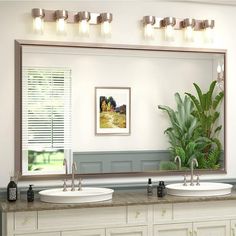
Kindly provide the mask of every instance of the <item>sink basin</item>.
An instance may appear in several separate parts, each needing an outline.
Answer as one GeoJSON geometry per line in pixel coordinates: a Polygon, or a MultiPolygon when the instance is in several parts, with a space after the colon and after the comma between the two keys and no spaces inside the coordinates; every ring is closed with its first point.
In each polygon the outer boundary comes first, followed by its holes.
{"type": "Polygon", "coordinates": [[[61,188],[45,190],[39,192],[40,198],[40,200],[44,202],[55,203],[83,203],[96,202],[110,200],[112,199],[112,195],[114,191],[113,189],[105,188],[85,187],[81,189],[83,190],[77,191],[70,191],[69,187],[68,190],[64,192],[61,188]]]}
{"type": "Polygon", "coordinates": [[[190,186],[189,184],[186,186],[183,185],[183,183],[171,184],[166,186],[167,192],[169,195],[182,196],[213,196],[226,195],[231,193],[231,190],[233,186],[231,184],[217,183],[206,182],[202,182],[199,186],[195,185],[194,186],[190,186]]]}

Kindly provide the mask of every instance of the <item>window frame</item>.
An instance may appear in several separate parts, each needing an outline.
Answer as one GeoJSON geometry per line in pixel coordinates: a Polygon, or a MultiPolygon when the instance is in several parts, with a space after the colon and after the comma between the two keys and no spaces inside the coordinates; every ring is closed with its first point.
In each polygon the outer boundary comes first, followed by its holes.
{"type": "MultiPolygon", "coordinates": [[[[28,169],[29,165],[29,151],[32,150],[36,151],[38,149],[43,152],[52,152],[58,150],[63,150],[64,156],[68,163],[71,162],[72,148],[72,125],[71,114],[69,119],[65,119],[65,109],[71,113],[72,110],[72,103],[71,99],[72,95],[72,83],[71,70],[70,68],[27,66],[22,67],[22,83],[25,87],[22,87],[22,96],[25,100],[22,104],[22,114],[25,127],[22,131],[22,137],[23,141],[22,150],[22,175],[43,175],[62,174],[65,172],[62,165],[59,170],[50,171],[46,170],[35,170],[33,171],[28,169]],[[58,98],[58,94],[54,97],[54,93],[59,89],[59,95],[63,95],[67,98],[63,106],[63,111],[59,114],[64,116],[62,120],[63,124],[63,130],[67,127],[65,131],[66,135],[55,136],[53,134],[58,131],[58,126],[53,125],[54,122],[53,115],[56,108],[52,102],[47,113],[50,119],[46,119],[46,123],[49,121],[49,125],[47,124],[47,128],[42,127],[42,120],[39,119],[39,123],[34,122],[33,126],[28,125],[29,120],[35,119],[35,115],[29,115],[28,111],[30,104],[34,104],[32,109],[35,109],[35,105],[38,101],[32,100],[36,95],[40,95],[38,90],[35,90],[34,83],[32,86],[32,81],[37,82],[35,86],[41,90],[43,85],[47,87],[42,90],[51,98],[51,102],[58,98]],[[35,133],[35,128],[40,131],[42,135],[34,137],[35,133]],[[28,132],[34,135],[30,141],[28,132]],[[55,147],[53,141],[58,139],[58,137],[61,138],[59,142],[55,142],[55,147]],[[64,90],[61,90],[62,86],[64,90]],[[31,96],[33,91],[33,97],[31,96]],[[61,142],[62,138],[64,142],[61,142]],[[40,145],[36,144],[39,142],[40,145]]],[[[40,117],[43,115],[40,110],[38,110],[36,105],[36,117],[40,117]]],[[[60,121],[56,119],[57,124],[62,121],[60,117],[60,121]]],[[[45,105],[45,101],[39,100],[40,104],[42,101],[45,105]]],[[[48,106],[48,98],[45,106],[48,106]]],[[[58,101],[61,101],[60,96],[58,101]]]]}

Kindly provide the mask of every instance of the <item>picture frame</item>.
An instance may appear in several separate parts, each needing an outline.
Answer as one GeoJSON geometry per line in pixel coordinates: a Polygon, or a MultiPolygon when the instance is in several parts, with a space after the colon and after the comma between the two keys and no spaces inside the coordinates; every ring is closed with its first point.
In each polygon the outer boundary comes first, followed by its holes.
{"type": "Polygon", "coordinates": [[[131,87],[95,87],[95,135],[130,135],[131,121],[131,87]]]}

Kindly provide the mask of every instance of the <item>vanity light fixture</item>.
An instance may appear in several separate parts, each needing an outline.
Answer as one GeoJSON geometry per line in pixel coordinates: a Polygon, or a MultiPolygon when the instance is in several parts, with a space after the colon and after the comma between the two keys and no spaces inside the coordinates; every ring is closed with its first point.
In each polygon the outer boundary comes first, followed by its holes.
{"type": "Polygon", "coordinates": [[[148,15],[143,17],[142,21],[144,36],[145,39],[153,39],[154,31],[154,29],[164,29],[165,36],[165,40],[170,41],[174,41],[175,37],[175,30],[184,30],[184,39],[189,42],[193,42],[194,40],[194,31],[206,31],[205,33],[207,36],[208,41],[212,41],[213,40],[213,36],[212,32],[215,25],[214,20],[198,20],[191,18],[186,18],[182,19],[173,17],[166,17],[162,18],[154,16],[148,15]]]}
{"type": "Polygon", "coordinates": [[[185,40],[189,42],[193,42],[194,40],[194,28],[196,24],[196,20],[191,18],[187,18],[182,21],[182,26],[184,30],[184,36],[185,40]]]}
{"type": "Polygon", "coordinates": [[[218,63],[217,70],[217,78],[216,82],[217,80],[217,85],[222,92],[224,89],[224,64],[220,65],[222,64],[218,63]]]}
{"type": "Polygon", "coordinates": [[[176,24],[176,18],[174,17],[165,17],[162,22],[162,24],[165,29],[165,40],[170,41],[174,41],[174,27],[176,24]]]}
{"type": "Polygon", "coordinates": [[[204,29],[205,33],[205,38],[206,42],[210,42],[209,43],[213,42],[214,34],[213,30],[215,25],[215,24],[214,20],[204,20],[202,23],[202,28],[204,29]]]}
{"type": "Polygon", "coordinates": [[[74,24],[79,24],[79,34],[84,36],[88,36],[89,35],[89,31],[90,25],[100,25],[101,27],[101,35],[106,36],[110,35],[111,33],[111,23],[113,19],[113,15],[110,13],[94,13],[86,11],[79,11],[79,12],[63,10],[47,10],[39,8],[35,8],[33,9],[32,10],[32,16],[34,20],[34,30],[38,32],[42,32],[43,28],[43,23],[46,22],[56,22],[57,24],[57,32],[61,33],[66,31],[65,30],[66,26],[67,23],[74,24]]]}
{"type": "Polygon", "coordinates": [[[68,17],[68,11],[64,10],[57,10],[55,13],[56,20],[57,26],[57,32],[60,33],[64,33],[66,29],[66,21],[68,17]]]}
{"type": "Polygon", "coordinates": [[[38,8],[34,8],[31,13],[33,18],[33,28],[35,32],[42,33],[43,31],[44,25],[44,21],[45,13],[44,9],[38,8]]]}
{"type": "Polygon", "coordinates": [[[91,18],[90,12],[84,11],[80,12],[78,12],[78,16],[79,28],[79,34],[82,36],[89,36],[90,26],[89,22],[91,18]]]}
{"type": "Polygon", "coordinates": [[[155,17],[153,16],[144,16],[143,18],[143,22],[144,38],[147,39],[153,39],[154,35],[154,31],[155,17]]]}
{"type": "Polygon", "coordinates": [[[107,37],[111,36],[111,24],[113,17],[114,16],[110,13],[101,13],[99,17],[99,21],[101,25],[101,35],[105,37],[107,37]]]}

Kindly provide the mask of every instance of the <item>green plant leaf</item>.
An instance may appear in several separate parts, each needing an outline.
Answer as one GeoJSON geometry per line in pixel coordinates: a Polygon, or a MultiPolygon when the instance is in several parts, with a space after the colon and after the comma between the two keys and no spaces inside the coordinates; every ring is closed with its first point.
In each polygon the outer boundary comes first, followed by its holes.
{"type": "Polygon", "coordinates": [[[197,157],[199,169],[206,169],[206,161],[204,155],[201,153],[197,153],[196,155],[197,157]]]}
{"type": "Polygon", "coordinates": [[[200,120],[199,113],[197,110],[194,110],[190,113],[199,120],[200,120]]]}
{"type": "Polygon", "coordinates": [[[195,96],[189,93],[184,93],[189,96],[194,104],[199,113],[202,112],[201,106],[199,102],[195,96]]]}
{"type": "Polygon", "coordinates": [[[217,112],[214,112],[212,119],[212,120],[213,125],[218,118],[219,118],[220,114],[220,113],[216,111],[217,112]]]}
{"type": "Polygon", "coordinates": [[[177,170],[178,169],[176,164],[174,162],[166,161],[161,161],[160,166],[160,170],[177,170]]]}
{"type": "Polygon", "coordinates": [[[219,132],[222,128],[222,125],[218,126],[214,131],[214,133],[215,133],[219,132]]]}
{"type": "Polygon", "coordinates": [[[163,132],[166,133],[171,132],[173,129],[174,128],[170,127],[168,128],[163,132]]]}
{"type": "Polygon", "coordinates": [[[224,97],[224,93],[222,92],[220,92],[215,98],[213,102],[213,109],[216,109],[219,104],[223,98],[224,97]]]}
{"type": "Polygon", "coordinates": [[[220,152],[216,149],[215,149],[211,151],[210,152],[207,159],[207,168],[212,169],[216,169],[218,167],[217,163],[219,162],[220,152]]]}
{"type": "Polygon", "coordinates": [[[196,143],[193,141],[189,142],[186,146],[186,152],[187,156],[191,156],[190,157],[194,154],[196,146],[196,143]]]}
{"type": "Polygon", "coordinates": [[[211,108],[212,104],[212,98],[213,92],[215,88],[217,81],[213,81],[210,86],[208,93],[207,91],[207,96],[206,109],[207,111],[211,108]]]}
{"type": "Polygon", "coordinates": [[[222,146],[220,140],[218,138],[214,138],[212,141],[215,143],[219,151],[223,150],[222,149],[222,146]]]}
{"type": "Polygon", "coordinates": [[[167,106],[159,105],[158,104],[158,109],[159,109],[163,110],[167,112],[172,122],[173,119],[174,121],[175,119],[175,114],[174,110],[167,106]]]}
{"type": "Polygon", "coordinates": [[[201,103],[202,108],[202,111],[206,111],[207,109],[207,94],[203,94],[201,100],[202,105],[201,103]]]}
{"type": "Polygon", "coordinates": [[[203,98],[203,94],[199,86],[195,83],[193,83],[194,86],[197,92],[200,103],[202,107],[204,107],[203,104],[204,103],[203,98]]]}
{"type": "Polygon", "coordinates": [[[180,157],[181,158],[181,162],[184,163],[185,163],[186,159],[186,157],[184,149],[181,147],[177,146],[176,148],[175,146],[175,155],[180,157]]]}
{"type": "Polygon", "coordinates": [[[181,98],[179,93],[175,93],[174,97],[175,95],[175,101],[176,99],[177,106],[181,106],[183,103],[182,99],[181,98]]]}

